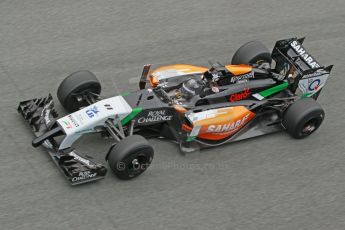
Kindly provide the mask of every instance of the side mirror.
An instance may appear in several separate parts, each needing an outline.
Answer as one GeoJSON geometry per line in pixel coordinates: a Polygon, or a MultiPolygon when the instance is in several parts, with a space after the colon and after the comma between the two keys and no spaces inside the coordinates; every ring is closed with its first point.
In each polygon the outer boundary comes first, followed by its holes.
{"type": "Polygon", "coordinates": [[[141,77],[139,83],[139,89],[144,89],[146,85],[147,79],[148,74],[151,66],[151,64],[146,64],[148,65],[144,65],[141,77]]]}

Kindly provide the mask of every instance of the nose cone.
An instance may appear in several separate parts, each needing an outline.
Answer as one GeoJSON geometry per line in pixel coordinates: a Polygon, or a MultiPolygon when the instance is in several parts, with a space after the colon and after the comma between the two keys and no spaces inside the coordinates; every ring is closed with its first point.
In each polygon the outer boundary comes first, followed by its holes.
{"type": "Polygon", "coordinates": [[[58,123],[63,130],[66,135],[65,139],[61,142],[60,148],[70,147],[71,144],[83,134],[88,133],[95,132],[95,127],[103,127],[106,120],[110,118],[114,119],[116,118],[121,120],[125,118],[126,116],[132,112],[132,109],[122,96],[116,96],[111,98],[110,98],[99,101],[80,110],[65,116],[57,120],[58,123]]]}

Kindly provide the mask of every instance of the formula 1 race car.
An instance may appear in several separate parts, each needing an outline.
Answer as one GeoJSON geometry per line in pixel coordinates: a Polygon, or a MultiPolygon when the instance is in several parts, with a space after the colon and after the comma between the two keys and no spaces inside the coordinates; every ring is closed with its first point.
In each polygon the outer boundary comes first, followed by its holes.
{"type": "Polygon", "coordinates": [[[302,45],[304,39],[291,38],[277,41],[271,53],[262,43],[255,41],[247,43],[238,49],[234,55],[231,64],[212,63],[210,68],[182,64],[165,66],[150,71],[150,65],[145,65],[139,83],[140,90],[107,98],[100,97],[101,85],[93,73],[86,71],[80,71],[73,73],[63,80],[58,89],[57,96],[61,104],[70,114],[59,118],[54,108],[52,96],[19,102],[18,111],[29,123],[36,136],[32,143],[33,147],[41,146],[45,147],[53,160],[72,184],[79,184],[104,178],[107,171],[106,167],[72,147],[73,143],[86,133],[101,133],[114,139],[106,156],[109,166],[120,179],[132,179],[144,172],[150,164],[154,155],[154,149],[146,139],[153,136],[170,139],[178,143],[182,152],[191,152],[200,148],[219,145],[281,130],[285,130],[295,138],[305,138],[318,129],[324,118],[324,111],[316,101],[329,76],[332,66],[323,67],[312,57],[302,45]]]}

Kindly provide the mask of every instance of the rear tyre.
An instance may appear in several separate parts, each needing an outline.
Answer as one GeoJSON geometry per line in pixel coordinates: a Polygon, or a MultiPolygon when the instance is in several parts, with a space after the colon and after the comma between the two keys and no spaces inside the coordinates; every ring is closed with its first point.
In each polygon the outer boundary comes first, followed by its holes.
{"type": "Polygon", "coordinates": [[[88,93],[99,95],[101,91],[101,85],[99,81],[93,73],[84,69],[83,71],[78,71],[73,73],[68,76],[63,80],[58,88],[57,95],[60,102],[67,111],[73,112],[79,109],[84,106],[89,105],[85,100],[78,101],[77,98],[78,95],[82,95],[88,93]]]}
{"type": "Polygon", "coordinates": [[[231,64],[235,65],[240,64],[261,64],[266,63],[270,65],[272,60],[271,55],[271,54],[265,45],[258,41],[251,41],[241,46],[235,53],[232,58],[231,64]]]}
{"type": "Polygon", "coordinates": [[[325,115],[324,111],[318,103],[314,99],[310,98],[304,98],[297,101],[289,107],[285,113],[283,120],[283,124],[289,134],[293,137],[299,139],[304,138],[310,135],[317,130],[320,126],[323,120],[325,115]]]}
{"type": "Polygon", "coordinates": [[[110,167],[118,178],[124,180],[129,180],[134,178],[138,176],[144,172],[148,168],[152,161],[154,155],[154,151],[151,145],[144,137],[137,135],[133,135],[125,138],[115,145],[110,151],[108,157],[108,162],[110,167]]]}

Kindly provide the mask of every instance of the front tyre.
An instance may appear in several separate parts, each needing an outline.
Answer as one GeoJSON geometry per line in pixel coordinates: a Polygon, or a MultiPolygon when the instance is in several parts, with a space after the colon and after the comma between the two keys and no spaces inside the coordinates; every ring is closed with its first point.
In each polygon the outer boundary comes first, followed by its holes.
{"type": "Polygon", "coordinates": [[[101,85],[99,81],[96,77],[92,72],[85,70],[81,70],[83,71],[78,71],[71,74],[64,79],[61,83],[59,87],[57,92],[57,96],[60,102],[67,111],[72,112],[79,110],[82,106],[86,106],[89,104],[84,100],[77,100],[79,95],[79,99],[84,95],[88,94],[95,95],[99,95],[101,91],[101,85]]]}
{"type": "Polygon", "coordinates": [[[283,120],[283,125],[286,129],[289,134],[295,138],[299,139],[304,138],[310,135],[318,129],[323,121],[325,115],[324,111],[318,103],[314,99],[310,98],[303,98],[290,105],[285,113],[283,120]]]}
{"type": "Polygon", "coordinates": [[[132,135],[125,138],[115,145],[110,151],[108,155],[108,162],[110,167],[118,178],[124,180],[129,180],[134,178],[138,176],[144,172],[148,168],[152,161],[154,154],[153,148],[149,142],[143,137],[139,135],[132,135]]]}

